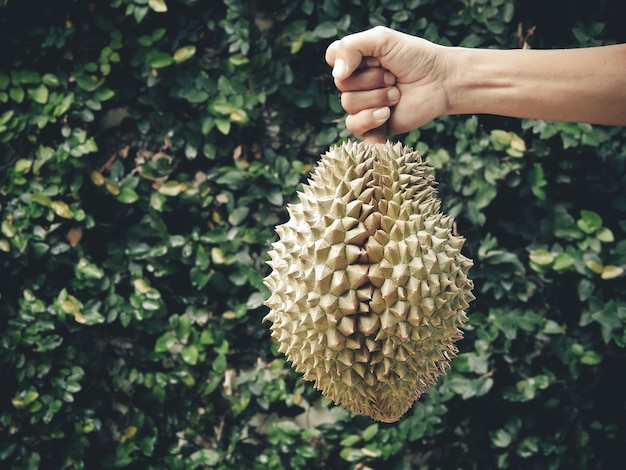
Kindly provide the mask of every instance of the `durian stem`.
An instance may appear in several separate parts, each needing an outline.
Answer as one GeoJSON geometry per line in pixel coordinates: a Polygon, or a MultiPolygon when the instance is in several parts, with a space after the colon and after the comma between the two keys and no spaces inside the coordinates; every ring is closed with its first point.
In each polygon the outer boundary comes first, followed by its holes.
{"type": "Polygon", "coordinates": [[[384,144],[387,140],[387,128],[386,124],[384,124],[377,128],[371,130],[364,134],[364,142],[370,144],[374,144],[379,143],[384,144]]]}

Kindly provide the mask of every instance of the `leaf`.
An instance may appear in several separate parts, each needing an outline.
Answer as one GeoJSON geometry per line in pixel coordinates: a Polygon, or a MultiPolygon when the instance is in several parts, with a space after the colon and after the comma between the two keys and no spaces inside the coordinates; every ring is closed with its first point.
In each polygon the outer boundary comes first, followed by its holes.
{"type": "Polygon", "coordinates": [[[4,72],[0,70],[0,90],[6,90],[7,88],[10,83],[10,79],[8,75],[4,72]]]}
{"type": "Polygon", "coordinates": [[[43,75],[42,80],[43,84],[50,86],[57,87],[60,83],[60,82],[56,75],[50,73],[46,73],[48,74],[43,75]]]}
{"type": "Polygon", "coordinates": [[[231,123],[230,119],[217,118],[215,122],[216,126],[221,133],[227,136],[230,132],[231,127],[231,123]]]}
{"type": "Polygon", "coordinates": [[[609,243],[614,241],[615,239],[612,231],[608,228],[604,227],[605,228],[602,228],[595,234],[596,238],[602,242],[609,243]]]}
{"type": "Polygon", "coordinates": [[[105,179],[103,175],[98,170],[94,170],[90,172],[90,177],[95,186],[101,186],[105,184],[105,179]]]}
{"type": "Polygon", "coordinates": [[[275,206],[282,206],[284,202],[284,200],[282,192],[278,190],[272,190],[267,193],[266,198],[269,203],[275,206]]]}
{"type": "Polygon", "coordinates": [[[531,261],[542,267],[549,266],[552,264],[555,258],[552,253],[544,249],[537,249],[539,250],[534,250],[530,253],[529,257],[531,261]]]}
{"type": "Polygon", "coordinates": [[[159,13],[166,12],[167,10],[167,6],[165,2],[165,0],[149,0],[149,7],[154,11],[159,13]]]}
{"type": "Polygon", "coordinates": [[[546,320],[546,322],[543,328],[542,332],[546,334],[562,334],[564,333],[563,329],[558,323],[553,320],[546,320]]]}
{"type": "Polygon", "coordinates": [[[531,175],[532,185],[531,189],[533,193],[537,198],[541,200],[545,200],[546,194],[544,188],[548,183],[546,179],[543,168],[538,162],[533,165],[533,171],[531,175]]]}
{"type": "Polygon", "coordinates": [[[583,355],[580,357],[580,361],[582,364],[589,365],[597,365],[601,363],[603,358],[602,356],[597,353],[593,351],[585,351],[583,355]]]}
{"type": "MultiPolygon", "coordinates": [[[[510,133],[511,137],[510,148],[515,151],[519,152],[521,154],[527,150],[526,144],[525,143],[523,139],[517,135],[513,133],[510,133]]],[[[519,155],[515,155],[513,156],[517,156],[519,155]]]]}
{"type": "Polygon", "coordinates": [[[570,255],[566,253],[559,253],[554,260],[554,263],[552,267],[555,271],[560,272],[566,271],[574,267],[574,258],[570,255]]]}
{"type": "Polygon", "coordinates": [[[76,266],[76,271],[81,274],[86,278],[93,279],[102,279],[105,275],[104,271],[94,264],[89,262],[86,258],[81,258],[76,266]]]}
{"type": "Polygon", "coordinates": [[[233,108],[230,113],[230,117],[231,121],[240,123],[244,123],[248,122],[248,118],[247,114],[244,110],[240,109],[233,108]]]}
{"type": "Polygon", "coordinates": [[[24,90],[20,87],[12,87],[10,90],[9,95],[14,102],[20,103],[24,100],[25,94],[24,90]]]}
{"type": "Polygon", "coordinates": [[[362,434],[365,441],[368,441],[372,439],[377,433],[379,428],[378,423],[377,425],[376,423],[369,426],[364,430],[362,434]]]}
{"type": "Polygon", "coordinates": [[[239,207],[233,211],[229,213],[228,219],[229,223],[235,226],[241,224],[245,220],[249,213],[249,208],[244,206],[243,207],[239,207]]]}
{"type": "Polygon", "coordinates": [[[8,110],[1,114],[0,116],[0,125],[6,124],[6,123],[10,121],[14,114],[14,110],[8,110]]]}
{"type": "Polygon", "coordinates": [[[505,448],[511,444],[512,440],[512,436],[506,429],[500,429],[489,433],[492,442],[496,447],[505,448]]]}
{"type": "Polygon", "coordinates": [[[459,45],[460,47],[473,48],[477,47],[484,43],[485,39],[482,37],[474,33],[469,33],[471,34],[466,35],[462,41],[459,45]]]}
{"type": "Polygon", "coordinates": [[[52,201],[50,206],[57,215],[63,218],[72,219],[72,213],[69,207],[65,202],[61,201],[52,201]]]}
{"type": "Polygon", "coordinates": [[[41,84],[36,88],[29,88],[28,93],[34,101],[42,105],[47,103],[49,95],[48,90],[46,86],[41,84]]]}
{"type": "Polygon", "coordinates": [[[601,228],[603,222],[601,217],[597,213],[592,211],[582,210],[581,213],[581,218],[577,222],[578,227],[586,233],[591,234],[595,232],[601,228]]]}
{"type": "Polygon", "coordinates": [[[113,195],[116,196],[121,193],[120,192],[120,187],[118,183],[114,181],[107,179],[105,179],[104,185],[107,191],[113,195]]]}
{"type": "Polygon", "coordinates": [[[140,294],[145,294],[149,292],[151,292],[152,288],[151,287],[145,280],[141,278],[136,278],[138,279],[133,280],[133,286],[136,292],[140,294]]]}
{"type": "Polygon", "coordinates": [[[624,269],[620,267],[612,265],[605,265],[602,269],[600,276],[602,279],[607,280],[614,279],[621,276],[624,272],[624,269]]]}
{"type": "Polygon", "coordinates": [[[15,73],[15,80],[16,84],[39,84],[41,81],[41,77],[37,72],[30,70],[23,70],[15,73]]]}
{"type": "Polygon", "coordinates": [[[603,266],[599,262],[592,260],[586,262],[586,266],[592,271],[597,274],[601,274],[603,271],[603,266]]]}
{"type": "Polygon", "coordinates": [[[33,389],[27,390],[29,391],[19,393],[18,395],[11,399],[13,406],[18,409],[22,409],[29,405],[39,398],[39,393],[33,389]]]}
{"type": "Polygon", "coordinates": [[[291,45],[290,52],[292,54],[297,54],[300,50],[302,47],[304,43],[304,34],[300,34],[298,38],[294,41],[293,41],[291,45]]]}
{"type": "Polygon", "coordinates": [[[135,202],[139,199],[139,196],[135,190],[131,188],[126,187],[122,187],[119,194],[117,195],[117,199],[121,202],[127,204],[131,204],[135,202]]]}
{"type": "Polygon", "coordinates": [[[185,362],[191,365],[195,365],[197,362],[199,354],[198,350],[196,346],[192,344],[183,347],[181,354],[182,357],[185,362]]]}
{"type": "Polygon", "coordinates": [[[120,437],[120,442],[124,442],[128,440],[133,438],[136,434],[138,430],[136,426],[127,426],[123,431],[121,436],[120,437]]]}
{"type": "Polygon", "coordinates": [[[154,52],[148,56],[148,66],[155,69],[167,67],[175,61],[171,55],[161,52],[154,52]]]}
{"type": "Polygon", "coordinates": [[[176,63],[180,63],[185,61],[189,59],[195,55],[196,51],[196,47],[193,45],[188,45],[183,47],[182,47],[175,51],[173,55],[173,58],[176,63]]]}
{"type": "Polygon", "coordinates": [[[95,91],[93,95],[93,99],[97,101],[106,101],[110,99],[115,96],[115,92],[112,89],[104,87],[101,87],[95,91]]]}
{"type": "Polygon", "coordinates": [[[246,303],[246,307],[248,310],[252,310],[260,307],[263,306],[264,301],[265,297],[262,293],[258,292],[255,292],[251,294],[246,303]]]}
{"type": "Polygon", "coordinates": [[[75,78],[78,87],[85,91],[90,92],[96,90],[101,83],[96,76],[79,74],[75,78]]]}
{"type": "Polygon", "coordinates": [[[167,352],[171,350],[178,341],[172,332],[166,332],[161,336],[157,339],[154,350],[155,352],[160,353],[167,352]]]}
{"type": "Polygon", "coordinates": [[[193,467],[197,468],[201,466],[204,467],[213,467],[217,465],[220,461],[220,454],[216,450],[212,449],[202,449],[192,453],[189,457],[189,461],[194,464],[193,467]]]}
{"type": "Polygon", "coordinates": [[[32,160],[26,159],[19,159],[15,162],[14,166],[15,172],[19,174],[23,173],[27,173],[31,168],[33,163],[32,160]]]}
{"type": "Polygon", "coordinates": [[[326,39],[327,38],[336,37],[338,34],[336,23],[332,22],[324,22],[320,24],[313,30],[313,34],[318,37],[326,39]]]}
{"type": "Polygon", "coordinates": [[[178,195],[182,192],[186,190],[187,188],[186,184],[176,181],[168,181],[159,187],[158,192],[162,194],[167,196],[174,197],[178,195]]]}

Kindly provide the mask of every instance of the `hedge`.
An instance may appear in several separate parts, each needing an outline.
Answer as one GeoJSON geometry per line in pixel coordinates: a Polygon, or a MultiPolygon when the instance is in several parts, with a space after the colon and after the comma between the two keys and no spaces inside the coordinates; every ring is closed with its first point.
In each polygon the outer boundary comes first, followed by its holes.
{"type": "Polygon", "coordinates": [[[419,150],[434,168],[444,209],[456,218],[458,232],[466,237],[465,254],[474,260],[475,295],[459,353],[449,373],[396,424],[381,424],[334,406],[296,373],[271,341],[265,315],[267,252],[286,209],[322,152],[348,138],[338,94],[323,58],[326,45],[339,36],[383,24],[450,46],[506,48],[584,47],[626,41],[622,0],[571,1],[457,0],[222,0],[110,0],[38,2],[5,0],[0,8],[0,358],[0,467],[10,469],[380,469],[473,468],[612,469],[626,439],[626,404],[620,378],[626,364],[626,136],[625,128],[475,115],[445,117],[396,139],[419,150]]]}

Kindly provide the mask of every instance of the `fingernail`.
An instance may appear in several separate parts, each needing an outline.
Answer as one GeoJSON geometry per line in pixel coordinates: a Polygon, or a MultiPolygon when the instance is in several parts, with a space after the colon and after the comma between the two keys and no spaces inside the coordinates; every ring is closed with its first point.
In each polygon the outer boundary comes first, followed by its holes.
{"type": "Polygon", "coordinates": [[[387,93],[389,102],[392,103],[396,103],[400,97],[400,93],[398,89],[399,88],[393,87],[389,89],[387,93]]]}
{"type": "Polygon", "coordinates": [[[382,108],[376,109],[372,114],[374,118],[378,121],[384,121],[388,119],[390,115],[390,110],[387,106],[382,108]]]}
{"type": "Polygon", "coordinates": [[[388,71],[386,71],[383,76],[383,81],[386,86],[390,86],[395,84],[396,83],[396,79],[395,75],[388,71]]]}
{"type": "Polygon", "coordinates": [[[346,70],[346,66],[345,62],[341,59],[337,59],[334,65],[332,73],[333,77],[340,79],[344,76],[346,70]]]}

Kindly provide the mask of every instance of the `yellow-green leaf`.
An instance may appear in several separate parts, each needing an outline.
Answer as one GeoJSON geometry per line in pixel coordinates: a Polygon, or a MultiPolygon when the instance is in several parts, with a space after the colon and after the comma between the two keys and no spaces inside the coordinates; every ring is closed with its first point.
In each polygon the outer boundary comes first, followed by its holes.
{"type": "Polygon", "coordinates": [[[527,148],[525,143],[523,139],[515,134],[511,132],[511,139],[510,146],[511,148],[520,152],[525,152],[527,148]]]}
{"type": "Polygon", "coordinates": [[[14,111],[12,110],[7,110],[1,115],[0,116],[0,124],[5,124],[13,117],[14,113],[14,111]]]}
{"type": "Polygon", "coordinates": [[[19,173],[24,173],[28,172],[31,168],[33,163],[32,160],[26,159],[18,159],[15,163],[14,167],[16,172],[19,173]]]}
{"type": "Polygon", "coordinates": [[[149,0],[149,6],[153,11],[158,12],[166,12],[167,10],[167,6],[165,2],[165,0],[149,0]]]}
{"type": "Polygon", "coordinates": [[[71,295],[67,294],[66,298],[60,301],[59,304],[63,312],[70,314],[80,314],[81,305],[77,298],[71,295]]]}
{"type": "Polygon", "coordinates": [[[90,174],[91,179],[93,183],[97,186],[101,186],[105,184],[105,179],[103,175],[99,171],[95,170],[93,170],[90,174]]]}
{"type": "Polygon", "coordinates": [[[129,427],[125,428],[121,436],[120,437],[120,442],[124,442],[128,440],[133,438],[136,434],[138,429],[134,426],[127,426],[129,427]]]}
{"type": "Polygon", "coordinates": [[[30,198],[31,202],[39,204],[46,207],[51,207],[52,201],[49,196],[44,193],[40,192],[35,193],[31,194],[30,198]]]}
{"type": "Polygon", "coordinates": [[[59,216],[64,218],[71,219],[72,217],[72,213],[69,207],[65,202],[61,201],[52,201],[51,203],[51,207],[55,213],[59,216]]]}
{"type": "Polygon", "coordinates": [[[490,136],[493,142],[503,147],[508,147],[511,142],[511,133],[503,130],[497,129],[491,130],[490,136]]]}
{"type": "Polygon", "coordinates": [[[176,196],[188,188],[184,183],[182,183],[175,181],[168,181],[159,188],[158,192],[167,196],[176,196]]]}
{"type": "Polygon", "coordinates": [[[109,193],[110,193],[115,196],[119,195],[120,193],[120,185],[115,182],[111,180],[107,179],[105,181],[105,187],[109,193]]]}
{"type": "Polygon", "coordinates": [[[216,264],[220,265],[221,264],[225,264],[227,260],[222,250],[218,247],[213,247],[211,250],[211,258],[213,263],[216,264]]]}
{"type": "Polygon", "coordinates": [[[585,264],[590,270],[597,274],[601,274],[603,271],[603,265],[596,261],[589,261],[585,264]]]}
{"type": "Polygon", "coordinates": [[[607,265],[603,267],[601,274],[601,278],[607,280],[616,278],[620,276],[624,273],[624,269],[620,267],[612,265],[607,265]]]}
{"type": "Polygon", "coordinates": [[[133,281],[133,285],[136,292],[140,294],[145,294],[151,291],[152,290],[150,286],[144,279],[138,278],[134,280],[133,281]]]}
{"type": "Polygon", "coordinates": [[[174,52],[173,57],[174,61],[178,63],[185,61],[191,58],[196,52],[196,47],[193,45],[188,45],[178,49],[174,52]]]}
{"type": "Polygon", "coordinates": [[[39,394],[35,389],[31,389],[26,392],[22,392],[17,396],[13,397],[11,401],[14,407],[18,409],[21,409],[29,405],[35,401],[39,398],[39,394]]]}
{"type": "Polygon", "coordinates": [[[231,121],[228,119],[218,118],[215,122],[218,129],[222,134],[227,135],[229,134],[231,126],[231,121]]]}
{"type": "Polygon", "coordinates": [[[540,266],[549,266],[554,261],[555,257],[552,253],[544,249],[540,249],[534,250],[530,253],[530,260],[540,266]]]}
{"type": "Polygon", "coordinates": [[[246,112],[244,110],[238,109],[232,109],[230,115],[230,117],[231,121],[236,122],[244,123],[248,121],[248,117],[246,112]]]}
{"type": "Polygon", "coordinates": [[[7,220],[4,220],[1,225],[0,227],[3,234],[8,238],[12,238],[16,234],[16,230],[12,223],[7,220]]]}
{"type": "Polygon", "coordinates": [[[595,234],[598,239],[602,242],[609,243],[614,241],[614,236],[612,232],[609,228],[603,227],[595,234]]]}
{"type": "Polygon", "coordinates": [[[296,41],[292,42],[290,50],[291,54],[297,54],[297,52],[299,52],[302,47],[304,43],[304,34],[300,34],[296,41]]]}

